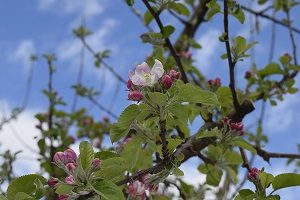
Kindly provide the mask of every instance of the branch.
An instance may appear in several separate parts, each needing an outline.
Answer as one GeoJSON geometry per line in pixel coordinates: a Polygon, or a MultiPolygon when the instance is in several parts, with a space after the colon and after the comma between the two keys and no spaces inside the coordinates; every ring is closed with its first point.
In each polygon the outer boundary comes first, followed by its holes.
{"type": "MultiPolygon", "coordinates": [[[[165,41],[167,46],[169,49],[171,54],[175,60],[177,65],[178,65],[180,73],[181,73],[181,78],[185,84],[186,83],[188,82],[188,79],[183,66],[180,59],[175,50],[169,38],[167,37],[165,37],[165,41]]],[[[164,27],[159,17],[159,16],[153,9],[150,5],[148,1],[149,0],[142,0],[145,5],[154,18],[158,25],[160,29],[161,33],[163,33],[163,29],[164,27]]]]}
{"type": "Polygon", "coordinates": [[[105,62],[103,60],[91,47],[92,46],[89,46],[84,38],[80,37],[81,40],[83,44],[87,49],[90,53],[92,53],[94,57],[102,63],[104,67],[108,69],[117,79],[125,84],[127,84],[127,81],[123,79],[121,75],[120,75],[110,66],[105,62]]]}
{"type": "Polygon", "coordinates": [[[293,51],[294,63],[297,67],[298,64],[297,59],[297,48],[294,36],[291,25],[290,12],[290,11],[288,8],[286,12],[288,23],[288,25],[289,33],[292,45],[293,51]]]}
{"type": "Polygon", "coordinates": [[[261,147],[257,147],[253,146],[256,150],[258,155],[263,158],[266,162],[269,162],[270,160],[270,158],[285,158],[300,159],[300,154],[295,154],[283,153],[279,153],[269,152],[260,148],[261,147]]]}
{"type": "Polygon", "coordinates": [[[251,171],[251,167],[246,154],[243,148],[239,147],[239,149],[243,162],[243,163],[242,167],[246,168],[249,172],[251,171]]]}
{"type": "MultiPolygon", "coordinates": [[[[277,19],[265,14],[262,12],[258,12],[246,7],[242,5],[241,8],[246,11],[250,13],[256,15],[254,16],[259,16],[259,17],[267,19],[274,22],[275,23],[285,27],[289,28],[289,25],[277,19]]],[[[294,27],[290,27],[291,31],[295,32],[299,34],[300,34],[300,30],[294,27]]]]}
{"type": "Polygon", "coordinates": [[[227,53],[230,76],[230,82],[229,86],[231,90],[233,100],[233,104],[236,111],[238,111],[240,106],[238,100],[235,88],[235,77],[234,72],[235,64],[236,64],[232,59],[230,45],[229,37],[228,22],[228,9],[227,0],[224,0],[224,23],[225,41],[226,51],[227,53]]]}
{"type": "Polygon", "coordinates": [[[169,159],[169,152],[167,147],[168,143],[166,139],[166,120],[162,120],[164,121],[159,121],[160,128],[160,132],[159,135],[161,139],[162,145],[162,150],[163,158],[167,160],[169,159]]]}

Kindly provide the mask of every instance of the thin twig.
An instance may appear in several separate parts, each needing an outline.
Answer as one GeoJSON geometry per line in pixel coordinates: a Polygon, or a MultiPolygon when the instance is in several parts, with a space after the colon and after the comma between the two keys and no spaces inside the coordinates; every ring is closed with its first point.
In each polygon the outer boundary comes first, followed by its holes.
{"type": "MultiPolygon", "coordinates": [[[[241,8],[246,11],[257,16],[273,21],[275,23],[288,28],[289,26],[289,25],[277,19],[265,14],[262,12],[258,12],[246,7],[242,5],[241,8]]],[[[290,27],[290,28],[292,31],[297,33],[300,34],[300,30],[294,27],[290,27]]]]}
{"type": "Polygon", "coordinates": [[[235,76],[234,72],[235,64],[237,64],[233,61],[231,53],[229,37],[228,20],[228,9],[227,0],[224,0],[224,25],[225,39],[225,43],[228,60],[229,69],[230,77],[230,82],[229,86],[231,90],[233,100],[233,104],[236,111],[238,111],[240,106],[238,100],[235,88],[235,76]]]}
{"type": "MultiPolygon", "coordinates": [[[[188,82],[188,79],[183,66],[180,59],[173,46],[169,38],[167,37],[165,37],[165,41],[167,46],[169,49],[171,54],[175,60],[181,74],[181,78],[185,84],[186,83],[188,82]]],[[[163,33],[163,29],[164,27],[161,21],[159,16],[150,5],[148,1],[149,0],[142,0],[145,5],[154,18],[160,29],[161,33],[163,33]]]]}
{"type": "Polygon", "coordinates": [[[108,109],[106,108],[92,97],[91,96],[87,98],[101,110],[104,111],[115,119],[118,119],[118,116],[108,109]]]}

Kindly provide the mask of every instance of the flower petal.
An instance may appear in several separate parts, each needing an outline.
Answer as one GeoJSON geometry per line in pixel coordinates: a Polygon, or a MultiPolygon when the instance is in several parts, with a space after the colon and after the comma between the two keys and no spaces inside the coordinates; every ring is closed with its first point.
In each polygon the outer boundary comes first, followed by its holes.
{"type": "Polygon", "coordinates": [[[142,75],[134,74],[131,78],[132,83],[135,85],[140,86],[144,86],[146,82],[142,75]]]}
{"type": "Polygon", "coordinates": [[[161,62],[159,60],[155,59],[155,63],[152,68],[151,70],[151,74],[155,74],[159,80],[160,77],[161,78],[164,72],[163,66],[161,62]]]}
{"type": "Polygon", "coordinates": [[[145,62],[141,63],[143,64],[137,66],[135,70],[135,74],[137,74],[142,75],[146,73],[150,73],[150,69],[151,70],[147,63],[145,62]]]}

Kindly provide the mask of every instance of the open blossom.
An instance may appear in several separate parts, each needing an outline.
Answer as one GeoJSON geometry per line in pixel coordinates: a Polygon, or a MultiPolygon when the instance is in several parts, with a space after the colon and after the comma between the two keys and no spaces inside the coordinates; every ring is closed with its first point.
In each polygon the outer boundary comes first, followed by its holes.
{"type": "Polygon", "coordinates": [[[156,58],[155,63],[151,69],[146,62],[144,62],[140,65],[137,66],[134,72],[129,73],[129,77],[133,84],[139,86],[153,86],[163,75],[164,71],[162,63],[158,60],[156,58]]]}
{"type": "Polygon", "coordinates": [[[145,185],[141,182],[139,181],[135,181],[129,185],[127,190],[129,195],[129,196],[134,197],[138,196],[142,196],[142,198],[145,197],[146,193],[145,194],[146,189],[145,185]]]}

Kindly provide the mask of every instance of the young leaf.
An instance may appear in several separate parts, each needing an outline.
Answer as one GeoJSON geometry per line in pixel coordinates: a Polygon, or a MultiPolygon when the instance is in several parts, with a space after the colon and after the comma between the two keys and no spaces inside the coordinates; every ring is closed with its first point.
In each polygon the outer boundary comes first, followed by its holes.
{"type": "Polygon", "coordinates": [[[128,132],[132,123],[136,118],[140,112],[138,105],[133,104],[133,105],[128,106],[122,113],[117,123],[113,124],[110,130],[110,137],[112,142],[115,142],[119,140],[125,136],[128,132]]]}
{"type": "Polygon", "coordinates": [[[256,152],[255,148],[254,148],[248,143],[244,140],[240,138],[234,140],[230,143],[232,144],[240,147],[249,151],[253,154],[256,154],[256,152]]]}
{"type": "MultiPolygon", "coordinates": [[[[13,199],[18,200],[37,200],[35,198],[31,196],[26,193],[22,192],[18,192],[15,196],[15,198],[13,199]]],[[[1,196],[0,198],[1,200],[1,196]]]]}
{"type": "Polygon", "coordinates": [[[81,142],[79,147],[80,153],[80,162],[83,169],[86,172],[90,169],[92,162],[94,158],[94,151],[92,146],[89,142],[85,141],[81,142]]]}
{"type": "Polygon", "coordinates": [[[74,186],[72,185],[66,184],[62,184],[60,185],[59,185],[55,191],[55,193],[60,194],[67,194],[69,193],[73,190],[74,186]]]}
{"type": "Polygon", "coordinates": [[[101,198],[108,200],[121,200],[125,199],[123,193],[121,189],[113,183],[109,181],[103,180],[99,180],[101,181],[98,181],[92,185],[94,190],[97,194],[101,195],[101,198]]]}
{"type": "Polygon", "coordinates": [[[190,13],[188,8],[184,5],[181,3],[170,2],[168,5],[168,8],[173,10],[179,14],[187,16],[189,16],[190,13]]]}
{"type": "Polygon", "coordinates": [[[209,20],[216,14],[221,12],[221,9],[218,3],[217,4],[217,0],[213,0],[206,4],[209,9],[209,11],[206,17],[207,19],[208,20],[209,20]]]}
{"type": "Polygon", "coordinates": [[[284,188],[296,186],[300,186],[300,174],[292,173],[286,173],[284,174],[280,174],[274,177],[272,184],[272,185],[275,191],[276,190],[284,188]]]}
{"type": "Polygon", "coordinates": [[[264,189],[269,187],[269,186],[272,182],[274,178],[275,177],[271,174],[265,172],[261,172],[260,174],[259,172],[259,179],[261,183],[261,184],[264,189]]]}
{"type": "Polygon", "coordinates": [[[35,184],[34,186],[34,182],[37,178],[38,179],[44,184],[46,184],[47,180],[43,177],[39,175],[35,174],[31,174],[23,176],[22,176],[12,181],[8,188],[7,192],[7,196],[8,200],[14,200],[17,193],[19,192],[23,192],[29,195],[33,194],[35,192],[36,188],[35,184]]]}
{"type": "Polygon", "coordinates": [[[170,36],[175,30],[175,28],[173,26],[169,25],[164,27],[163,26],[162,33],[164,38],[166,38],[170,36]]]}
{"type": "Polygon", "coordinates": [[[153,15],[149,12],[151,11],[147,10],[144,15],[144,22],[147,26],[153,19],[153,15]]]}

